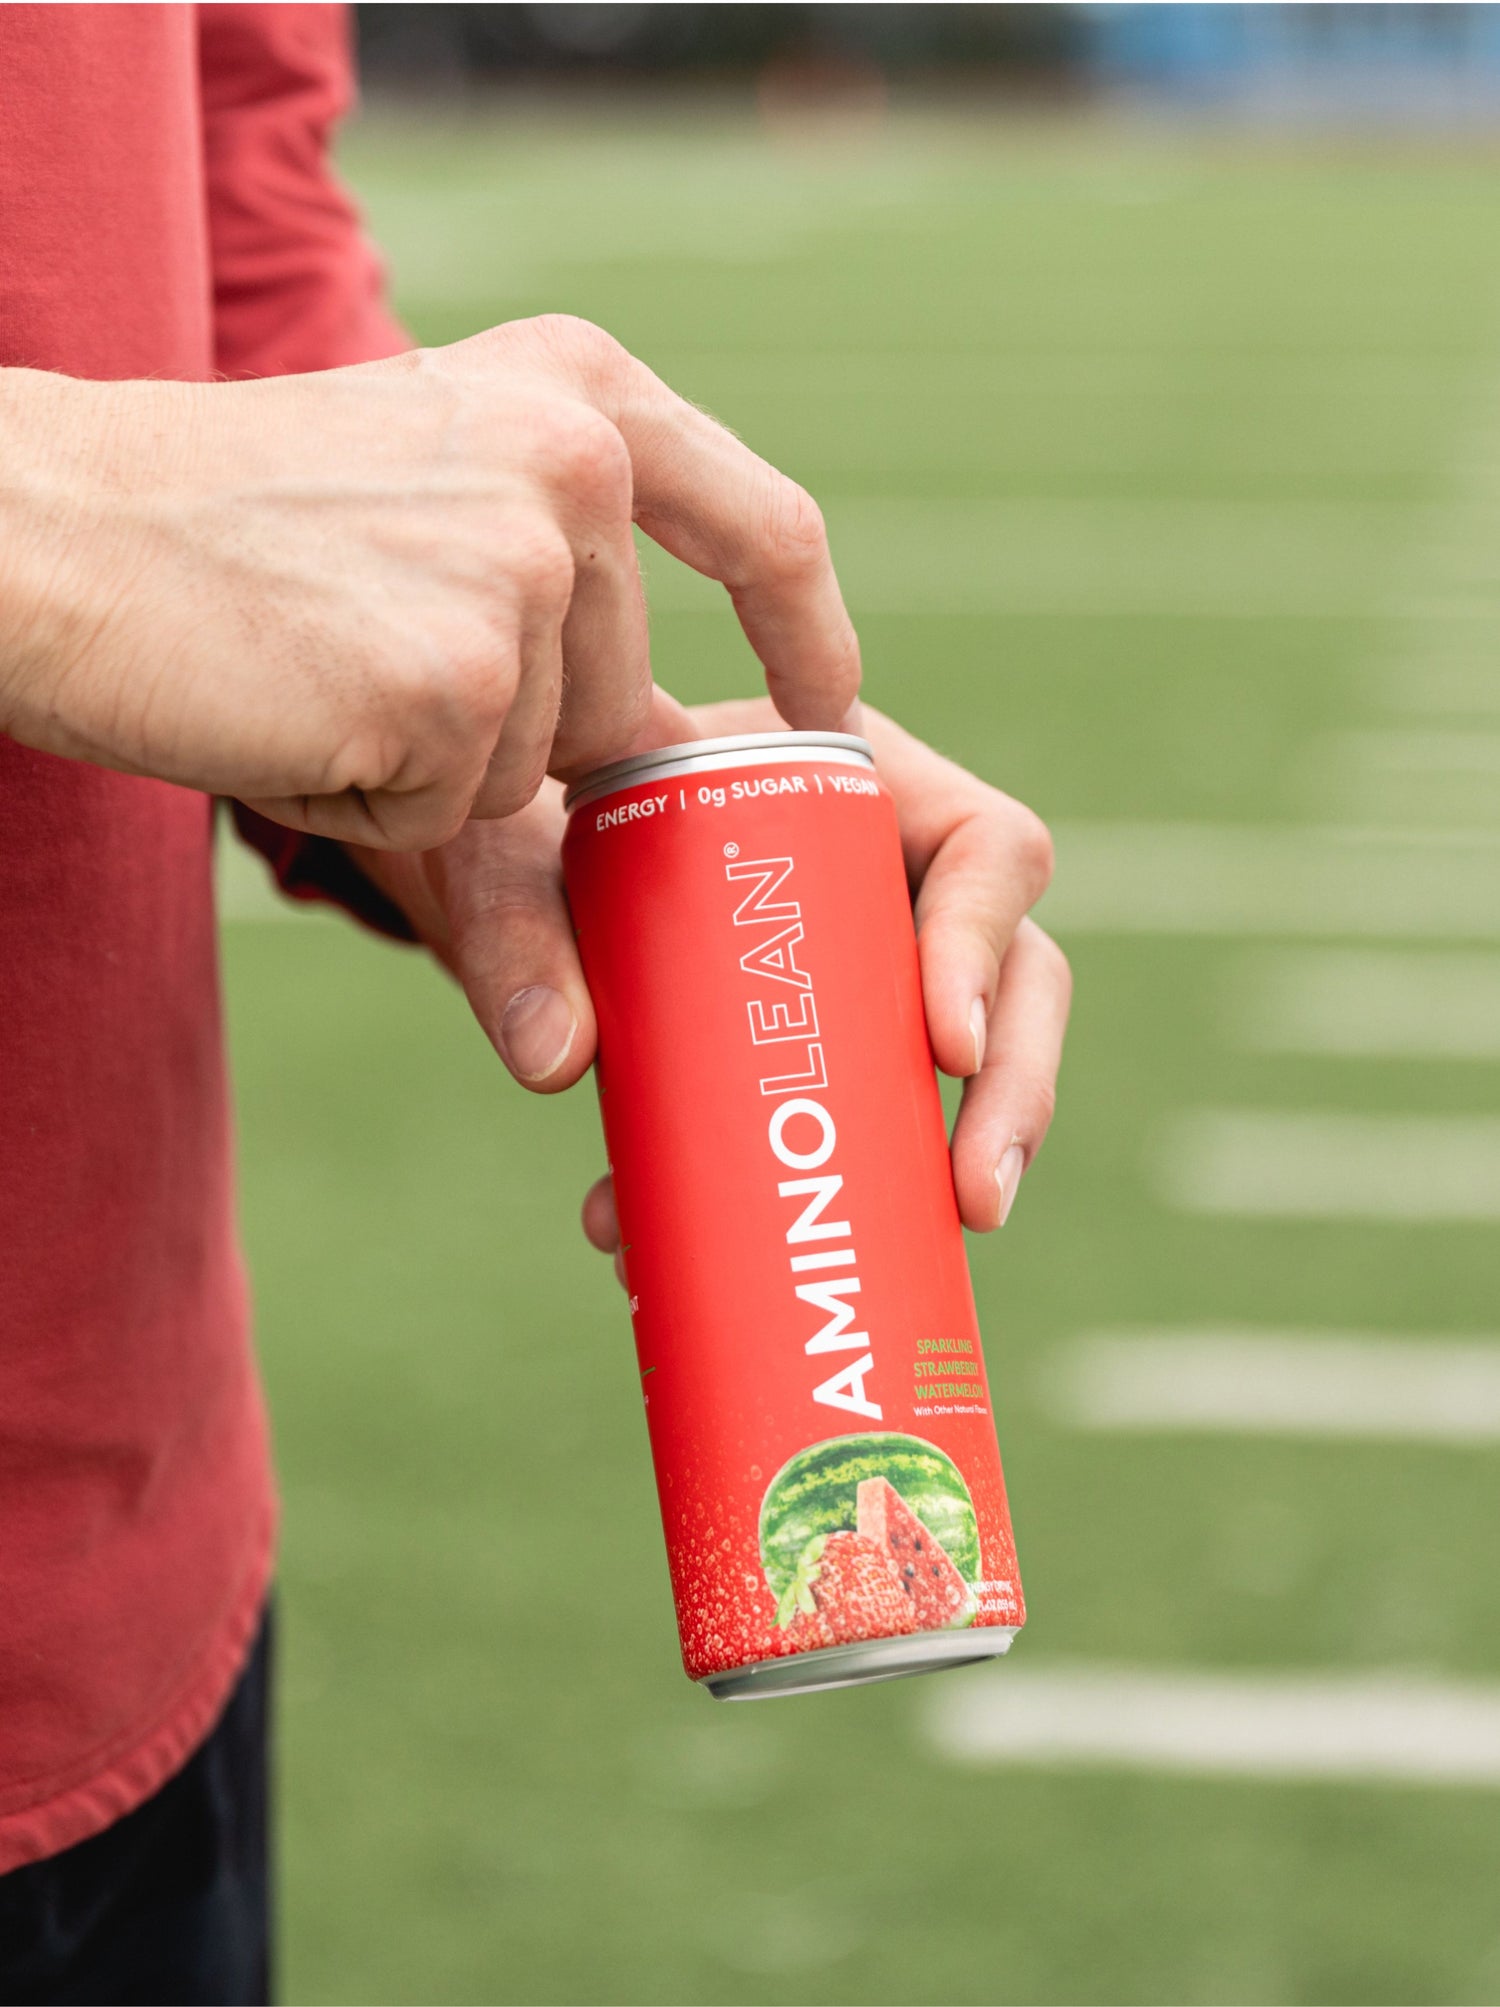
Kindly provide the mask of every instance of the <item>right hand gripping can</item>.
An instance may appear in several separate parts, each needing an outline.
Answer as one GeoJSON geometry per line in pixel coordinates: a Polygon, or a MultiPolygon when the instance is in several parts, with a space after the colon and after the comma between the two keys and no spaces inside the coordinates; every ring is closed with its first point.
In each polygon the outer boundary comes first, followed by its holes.
{"type": "Polygon", "coordinates": [[[572,791],[563,868],[599,1032],[598,1086],[686,1672],[722,1700],[793,1693],[933,1669],[1002,1654],[1024,1620],[1024,1606],[920,985],[915,939],[895,814],[865,741],[842,735],[778,733],[679,745],[601,770],[572,791]]]}

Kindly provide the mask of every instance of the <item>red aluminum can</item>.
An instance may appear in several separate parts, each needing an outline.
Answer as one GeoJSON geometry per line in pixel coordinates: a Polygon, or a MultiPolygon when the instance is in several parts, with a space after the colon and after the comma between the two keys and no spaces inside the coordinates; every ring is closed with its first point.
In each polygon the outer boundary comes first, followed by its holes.
{"type": "Polygon", "coordinates": [[[841,734],[777,733],[680,745],[606,767],[573,790],[563,855],[568,894],[599,1027],[598,1086],[686,1672],[724,1700],[805,1691],[963,1663],[1004,1653],[1025,1615],[937,1084],[925,1024],[913,925],[894,808],[865,741],[841,734]]]}

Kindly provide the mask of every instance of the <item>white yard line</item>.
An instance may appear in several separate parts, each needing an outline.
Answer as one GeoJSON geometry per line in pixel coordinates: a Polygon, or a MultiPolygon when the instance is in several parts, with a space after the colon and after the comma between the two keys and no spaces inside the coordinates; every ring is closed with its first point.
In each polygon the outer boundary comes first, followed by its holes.
{"type": "Polygon", "coordinates": [[[1494,373],[1463,431],[1463,451],[1453,469],[1449,496],[1430,513],[1407,576],[1411,590],[1391,609],[1398,624],[1399,655],[1377,680],[1376,691],[1390,710],[1431,720],[1500,718],[1500,374],[1494,373]]]}
{"type": "Polygon", "coordinates": [[[1051,1410],[1068,1425],[1093,1431],[1222,1433],[1483,1445],[1500,1442],[1500,1334],[1476,1339],[1378,1333],[1217,1328],[1169,1331],[1114,1330],[1086,1335],[1056,1353],[1046,1369],[1043,1391],[1051,1410]]]}
{"type": "Polygon", "coordinates": [[[1500,716],[1500,646],[1487,627],[1484,634],[1455,651],[1452,641],[1436,645],[1428,656],[1407,661],[1387,673],[1380,687],[1381,698],[1391,710],[1426,717],[1472,717],[1490,719],[1500,716]]]}
{"type": "Polygon", "coordinates": [[[926,1741],[943,1757],[962,1765],[1124,1769],[1160,1774],[1284,1782],[1311,1781],[1493,1788],[1500,1785],[1500,1687],[1400,1675],[1228,1674],[1100,1664],[1026,1664],[1012,1658],[989,1674],[933,1683],[924,1697],[920,1720],[926,1741]]]}
{"type": "Polygon", "coordinates": [[[1363,729],[1337,734],[1319,750],[1330,760],[1377,775],[1476,775],[1491,779],[1500,778],[1500,732],[1492,730],[1420,729],[1389,727],[1363,729]]]}
{"type": "MultiPolygon", "coordinates": [[[[1040,911],[1047,925],[1066,934],[1383,939],[1500,941],[1500,830],[1410,830],[1183,823],[1075,823],[1057,824],[1058,875],[1040,911]]],[[[226,832],[221,836],[218,881],[221,919],[231,923],[317,918],[321,909],[278,897],[263,866],[226,832]]]]}
{"type": "MultiPolygon", "coordinates": [[[[1077,822],[1056,824],[1059,873],[1040,911],[1047,925],[1067,934],[1388,939],[1500,940],[1500,830],[1382,829],[1197,823],[1077,822]]],[[[221,835],[218,871],[220,915],[227,922],[301,919],[319,914],[318,906],[297,905],[276,895],[264,866],[226,831],[221,835]]]]}
{"type": "Polygon", "coordinates": [[[1155,1138],[1149,1166],[1158,1195],[1173,1209],[1191,1213],[1264,1219],[1430,1223],[1500,1223],[1500,1116],[1359,1115],[1329,1112],[1204,1108],[1169,1117],[1155,1138]]]}
{"type": "Polygon", "coordinates": [[[1333,938],[1500,940],[1500,830],[1384,829],[1203,823],[1067,822],[1055,826],[1059,868],[1040,913],[1046,924],[1066,934],[1260,936],[1271,938],[1316,935],[1333,938]]]}
{"type": "Polygon", "coordinates": [[[1301,762],[1307,797],[1330,817],[1395,824],[1487,827],[1500,823],[1500,732],[1470,717],[1412,720],[1396,726],[1334,733],[1315,741],[1301,762]]]}
{"type": "Polygon", "coordinates": [[[1243,953],[1228,969],[1224,1017],[1232,1043],[1250,1051],[1308,1056],[1489,1061],[1500,1059],[1500,953],[1364,948],[1271,948],[1243,953]]]}

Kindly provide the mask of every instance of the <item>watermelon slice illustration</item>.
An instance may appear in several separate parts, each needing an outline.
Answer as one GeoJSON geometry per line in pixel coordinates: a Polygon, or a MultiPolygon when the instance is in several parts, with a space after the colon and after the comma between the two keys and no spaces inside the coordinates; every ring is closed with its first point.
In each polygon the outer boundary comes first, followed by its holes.
{"type": "Polygon", "coordinates": [[[953,1460],[914,1435],[840,1435],[797,1452],[772,1478],[760,1508],[760,1560],[776,1602],[776,1628],[782,1651],[801,1652],[921,1631],[955,1630],[973,1622],[977,1607],[972,1586],[979,1578],[979,1531],[968,1487],[953,1460]]]}
{"type": "Polygon", "coordinates": [[[943,1546],[885,1477],[862,1479],[857,1490],[857,1533],[874,1544],[892,1567],[913,1604],[916,1629],[937,1629],[951,1624],[971,1607],[968,1585],[943,1546]]]}
{"type": "Polygon", "coordinates": [[[811,1540],[819,1534],[856,1530],[859,1486],[866,1479],[883,1477],[935,1538],[966,1583],[977,1583],[981,1572],[978,1528],[973,1503],[962,1474],[944,1452],[925,1440],[893,1432],[875,1432],[826,1439],[795,1454],[772,1478],[763,1497],[759,1527],[761,1560],[773,1595],[781,1601],[811,1540]]]}
{"type": "Polygon", "coordinates": [[[777,1624],[784,1630],[787,1649],[808,1650],[909,1633],[919,1628],[915,1603],[877,1541],[853,1530],[817,1536],[807,1547],[778,1610],[777,1624]]]}

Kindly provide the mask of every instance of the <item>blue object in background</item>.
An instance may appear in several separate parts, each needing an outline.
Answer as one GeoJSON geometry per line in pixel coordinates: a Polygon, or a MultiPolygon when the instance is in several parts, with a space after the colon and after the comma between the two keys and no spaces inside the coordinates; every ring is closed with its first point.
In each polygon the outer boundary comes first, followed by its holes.
{"type": "Polygon", "coordinates": [[[1326,111],[1458,116],[1492,113],[1500,103],[1500,7],[1493,5],[1411,5],[1197,4],[1090,5],[1080,8],[1086,66],[1100,83],[1157,97],[1326,111]]]}

